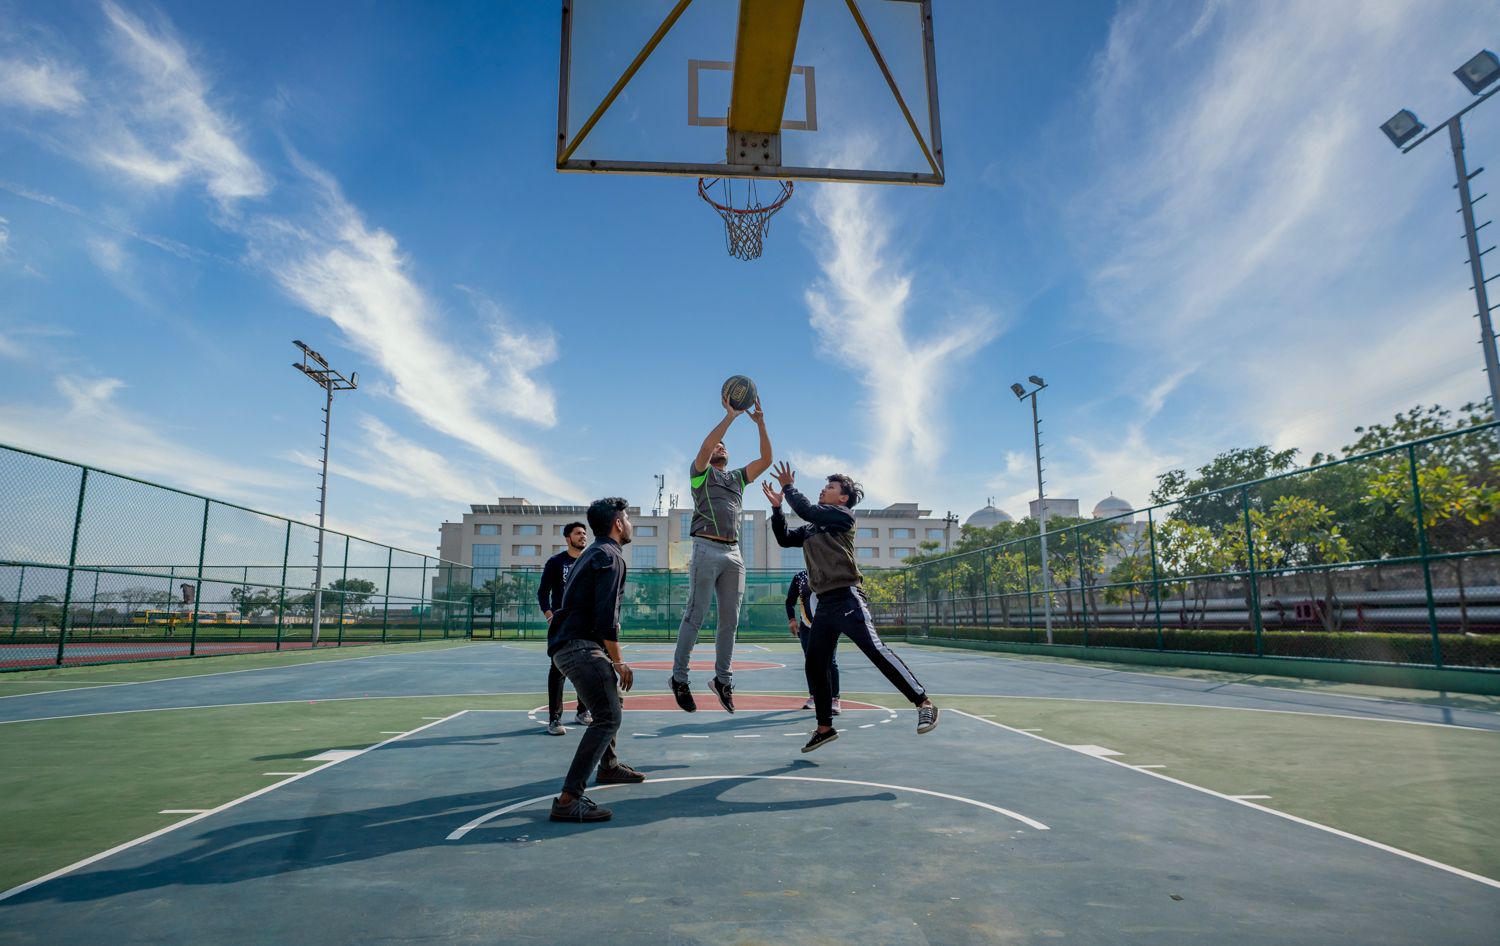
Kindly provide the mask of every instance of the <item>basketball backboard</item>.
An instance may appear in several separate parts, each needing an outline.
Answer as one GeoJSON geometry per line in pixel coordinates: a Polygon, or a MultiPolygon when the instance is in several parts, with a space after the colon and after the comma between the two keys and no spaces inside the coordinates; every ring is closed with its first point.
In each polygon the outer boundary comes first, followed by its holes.
{"type": "Polygon", "coordinates": [[[939,185],[944,181],[930,0],[564,0],[557,161],[559,171],[939,185]]]}

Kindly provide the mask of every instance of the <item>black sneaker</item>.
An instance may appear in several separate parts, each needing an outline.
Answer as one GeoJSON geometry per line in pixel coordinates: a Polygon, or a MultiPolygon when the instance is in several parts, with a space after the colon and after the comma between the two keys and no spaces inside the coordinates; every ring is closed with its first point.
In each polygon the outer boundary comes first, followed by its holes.
{"type": "Polygon", "coordinates": [[[917,708],[917,734],[924,734],[935,728],[938,723],[939,709],[934,704],[928,703],[917,708]]]}
{"type": "Polygon", "coordinates": [[[554,798],[550,814],[550,820],[556,822],[564,822],[587,823],[609,821],[613,812],[609,809],[600,807],[585,795],[579,795],[572,802],[564,804],[554,798]]]}
{"type": "Polygon", "coordinates": [[[815,730],[808,742],[800,749],[804,753],[808,753],[829,742],[836,740],[840,733],[835,729],[831,729],[825,732],[815,730]]]}
{"type": "Polygon", "coordinates": [[[710,686],[726,711],[732,715],[735,711],[733,700],[733,685],[722,683],[716,676],[711,682],[710,686]]]}
{"type": "Polygon", "coordinates": [[[610,767],[601,767],[598,771],[595,784],[626,784],[639,783],[646,780],[646,776],[625,763],[619,763],[610,767]]]}
{"type": "Polygon", "coordinates": [[[690,713],[695,712],[697,707],[689,685],[672,677],[670,683],[673,695],[680,709],[690,713]]]}

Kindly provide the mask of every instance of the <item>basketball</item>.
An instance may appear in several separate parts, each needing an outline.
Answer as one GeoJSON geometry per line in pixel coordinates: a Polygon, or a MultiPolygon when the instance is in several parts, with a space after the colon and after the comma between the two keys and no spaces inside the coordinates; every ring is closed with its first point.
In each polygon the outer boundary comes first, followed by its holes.
{"type": "Polygon", "coordinates": [[[721,389],[721,394],[734,410],[744,410],[753,406],[757,400],[758,394],[755,383],[749,377],[742,375],[734,375],[726,380],[721,389]]]}

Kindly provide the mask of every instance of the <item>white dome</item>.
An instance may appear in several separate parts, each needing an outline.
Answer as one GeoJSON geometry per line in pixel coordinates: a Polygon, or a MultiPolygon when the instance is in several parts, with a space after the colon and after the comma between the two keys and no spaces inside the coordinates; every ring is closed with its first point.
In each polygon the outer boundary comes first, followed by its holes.
{"type": "Polygon", "coordinates": [[[969,516],[964,524],[980,528],[987,528],[1003,523],[1010,523],[1014,522],[1013,518],[1005,512],[992,505],[987,505],[969,516]]]}
{"type": "MultiPolygon", "coordinates": [[[[1092,514],[1094,519],[1114,518],[1131,514],[1134,510],[1133,505],[1128,501],[1111,494],[1099,502],[1094,508],[1092,514]]],[[[1132,521],[1134,516],[1130,516],[1126,521],[1132,521]]]]}

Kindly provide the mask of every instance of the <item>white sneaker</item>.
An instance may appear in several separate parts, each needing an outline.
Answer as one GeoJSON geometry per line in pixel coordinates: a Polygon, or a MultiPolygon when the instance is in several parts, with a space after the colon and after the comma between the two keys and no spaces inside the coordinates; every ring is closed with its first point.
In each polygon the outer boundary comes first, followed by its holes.
{"type": "Polygon", "coordinates": [[[800,708],[804,710],[811,710],[815,709],[815,700],[810,696],[800,708]]]}
{"type": "Polygon", "coordinates": [[[554,718],[548,721],[546,732],[550,735],[557,736],[566,735],[567,731],[561,722],[559,718],[554,718]]]}
{"type": "Polygon", "coordinates": [[[841,702],[839,698],[833,698],[831,702],[831,715],[841,715],[841,702]]]}
{"type": "Polygon", "coordinates": [[[593,718],[591,712],[587,710],[581,710],[575,716],[575,724],[582,726],[587,726],[591,725],[593,718]]]}

